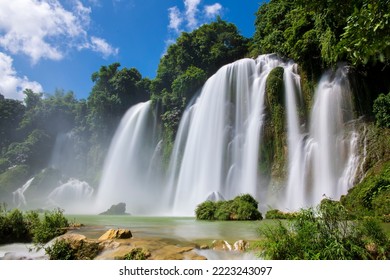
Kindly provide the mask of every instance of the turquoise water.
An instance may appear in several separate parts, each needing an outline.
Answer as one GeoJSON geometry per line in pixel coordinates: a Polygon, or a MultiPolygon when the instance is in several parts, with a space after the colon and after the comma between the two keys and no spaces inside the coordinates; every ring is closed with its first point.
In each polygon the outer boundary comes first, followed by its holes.
{"type": "Polygon", "coordinates": [[[156,237],[174,239],[189,241],[222,239],[229,241],[234,241],[242,239],[247,240],[254,240],[258,239],[257,229],[264,222],[260,221],[199,221],[192,217],[151,217],[129,216],[114,216],[92,215],[66,215],[71,222],[81,223],[86,226],[81,229],[87,237],[94,238],[98,237],[106,230],[112,228],[126,228],[130,229],[135,237],[156,237]]]}

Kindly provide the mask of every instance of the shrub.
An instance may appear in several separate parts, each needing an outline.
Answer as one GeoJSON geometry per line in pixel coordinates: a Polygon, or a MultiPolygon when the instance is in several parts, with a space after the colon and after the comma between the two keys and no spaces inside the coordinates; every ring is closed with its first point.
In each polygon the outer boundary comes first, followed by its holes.
{"type": "Polygon", "coordinates": [[[233,201],[231,219],[236,220],[261,220],[262,218],[261,214],[255,206],[249,202],[245,201],[241,201],[237,200],[239,201],[233,201]]]}
{"type": "Polygon", "coordinates": [[[218,220],[230,220],[231,218],[231,214],[232,210],[231,203],[228,202],[230,201],[218,201],[220,202],[216,202],[216,208],[213,219],[218,220]]]}
{"type": "Polygon", "coordinates": [[[134,248],[128,253],[124,256],[124,259],[127,260],[146,260],[150,255],[150,253],[146,250],[142,248],[134,248]]]}
{"type": "Polygon", "coordinates": [[[211,201],[207,201],[202,203],[198,205],[195,211],[196,218],[200,220],[261,220],[263,215],[257,210],[258,203],[251,195],[247,194],[242,195],[238,196],[232,200],[215,202],[211,201]]]}
{"type": "Polygon", "coordinates": [[[205,201],[197,206],[196,211],[195,209],[196,218],[200,220],[214,220],[214,214],[216,210],[216,203],[212,201],[205,201]]]}
{"type": "Polygon", "coordinates": [[[62,209],[56,209],[51,212],[45,212],[43,219],[38,225],[33,228],[33,239],[34,243],[40,244],[45,243],[51,240],[55,237],[63,234],[68,230],[66,229],[69,225],[68,220],[64,217],[62,209]]]}
{"type": "Polygon", "coordinates": [[[50,260],[76,260],[76,255],[75,257],[76,252],[67,241],[63,240],[56,240],[52,245],[46,248],[45,249],[46,254],[48,255],[50,260]]]}
{"type": "Polygon", "coordinates": [[[33,241],[37,245],[46,243],[55,237],[65,233],[69,224],[68,220],[63,215],[63,211],[58,209],[50,212],[46,212],[42,220],[40,219],[39,214],[35,211],[31,211],[24,213],[17,209],[13,209],[12,211],[7,211],[5,206],[0,206],[0,244],[18,242],[29,242],[33,241]]]}
{"type": "Polygon", "coordinates": [[[16,242],[31,242],[31,235],[29,231],[29,228],[26,223],[23,214],[20,210],[16,209],[9,211],[6,210],[5,206],[0,207],[0,244],[16,242]]]}
{"type": "Polygon", "coordinates": [[[297,218],[289,222],[283,222],[279,221],[278,224],[259,229],[260,234],[266,238],[258,243],[263,250],[262,256],[271,259],[320,259],[324,260],[363,259],[382,259],[389,258],[390,247],[390,240],[383,232],[378,222],[371,218],[367,220],[359,221],[352,221],[348,220],[349,214],[347,210],[338,202],[326,199],[316,208],[303,209],[297,214],[297,218]]]}
{"type": "Polygon", "coordinates": [[[383,93],[379,95],[377,99],[374,101],[373,108],[373,112],[375,115],[376,120],[376,124],[380,127],[383,127],[390,128],[390,91],[387,95],[383,94],[383,93]]]}
{"type": "Polygon", "coordinates": [[[294,213],[283,212],[277,209],[272,209],[268,211],[267,212],[265,216],[266,219],[293,219],[297,217],[297,213],[292,212],[294,213]]]}

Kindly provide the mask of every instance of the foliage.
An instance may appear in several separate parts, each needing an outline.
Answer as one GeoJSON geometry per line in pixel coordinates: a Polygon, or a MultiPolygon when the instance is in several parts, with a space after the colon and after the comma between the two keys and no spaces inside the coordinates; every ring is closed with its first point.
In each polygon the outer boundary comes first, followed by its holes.
{"type": "Polygon", "coordinates": [[[5,155],[10,165],[24,165],[32,166],[36,169],[40,169],[46,166],[47,162],[49,158],[50,154],[45,151],[52,149],[53,143],[49,135],[46,134],[44,130],[39,130],[35,129],[27,137],[24,142],[17,143],[15,142],[10,144],[5,155]]]}
{"type": "Polygon", "coordinates": [[[53,244],[45,249],[46,254],[48,255],[50,260],[75,260],[76,258],[76,250],[72,248],[70,243],[65,240],[55,240],[53,244]]]}
{"type": "Polygon", "coordinates": [[[261,158],[260,161],[262,164],[261,169],[264,173],[269,174],[271,170],[273,176],[280,177],[284,176],[285,156],[286,137],[285,130],[285,124],[284,89],[283,77],[284,73],[284,69],[281,67],[275,67],[269,74],[266,81],[266,107],[267,113],[265,129],[265,135],[266,141],[264,141],[265,145],[262,146],[261,158]]]}
{"type": "Polygon", "coordinates": [[[387,95],[383,94],[380,94],[376,100],[374,101],[373,108],[373,113],[375,114],[376,124],[380,127],[390,128],[390,91],[387,95]]]}
{"type": "Polygon", "coordinates": [[[251,49],[252,56],[264,53],[276,53],[284,57],[291,58],[300,63],[307,72],[315,77],[320,73],[321,68],[335,65],[337,62],[345,60],[357,66],[378,63],[388,64],[390,52],[389,27],[390,1],[386,0],[381,1],[361,0],[357,1],[349,0],[344,1],[332,0],[325,1],[319,0],[272,0],[260,6],[257,12],[255,24],[256,28],[251,49]]]}
{"type": "Polygon", "coordinates": [[[207,75],[205,71],[199,68],[194,66],[189,66],[183,74],[179,75],[172,83],[172,92],[174,96],[183,97],[187,100],[191,99],[195,92],[203,85],[207,78],[207,75]]]}
{"type": "Polygon", "coordinates": [[[226,22],[218,18],[216,21],[209,24],[205,24],[190,33],[183,32],[177,40],[175,44],[170,45],[166,53],[162,58],[158,67],[156,80],[153,89],[153,94],[158,94],[164,89],[171,93],[174,80],[186,72],[191,66],[202,70],[209,76],[213,74],[222,66],[243,57],[247,51],[247,45],[249,41],[240,35],[235,25],[226,22]]]}
{"type": "Polygon", "coordinates": [[[45,168],[39,173],[35,175],[27,190],[24,193],[25,198],[28,200],[29,197],[34,197],[35,195],[46,196],[57,186],[59,185],[59,182],[69,180],[64,176],[63,176],[59,170],[52,168],[45,168]]]}
{"type": "Polygon", "coordinates": [[[68,239],[60,237],[54,241],[51,245],[45,248],[45,251],[51,260],[92,260],[97,256],[101,249],[98,242],[94,241],[86,240],[78,240],[77,242],[73,242],[68,239]]]}
{"type": "Polygon", "coordinates": [[[215,213],[217,209],[216,207],[216,203],[212,201],[205,201],[197,206],[195,211],[196,217],[197,219],[202,220],[214,220],[215,218],[215,213]]]}
{"type": "Polygon", "coordinates": [[[25,111],[25,107],[23,106],[22,102],[15,100],[9,99],[5,99],[3,95],[0,94],[0,151],[11,143],[17,141],[19,137],[17,129],[23,117],[25,111]]]}
{"type": "Polygon", "coordinates": [[[63,211],[60,209],[56,209],[50,212],[45,212],[42,220],[35,226],[34,226],[32,231],[34,243],[38,244],[42,244],[47,242],[51,240],[55,237],[63,234],[67,231],[67,227],[70,225],[68,221],[63,214],[63,211]]]}
{"type": "Polygon", "coordinates": [[[149,98],[148,89],[149,84],[147,80],[144,80],[138,70],[134,68],[126,68],[119,69],[121,64],[116,62],[106,66],[101,66],[98,72],[92,73],[92,81],[95,83],[89,96],[87,104],[88,108],[88,123],[92,132],[96,137],[104,139],[112,134],[122,116],[131,106],[143,101],[145,101],[149,98]]]}
{"type": "Polygon", "coordinates": [[[0,211],[0,243],[22,242],[26,239],[28,240],[31,238],[22,213],[19,209],[15,209],[11,211],[6,211],[5,207],[1,207],[0,211]]]}
{"type": "Polygon", "coordinates": [[[0,207],[0,243],[26,242],[30,242],[32,241],[37,244],[42,244],[47,242],[57,236],[66,232],[66,228],[69,224],[65,217],[63,215],[61,210],[54,210],[50,212],[46,212],[42,221],[37,212],[33,211],[23,213],[18,209],[14,209],[9,212],[4,205],[0,207]]]}
{"type": "Polygon", "coordinates": [[[0,174],[0,196],[1,200],[0,203],[5,202],[10,198],[9,196],[11,195],[13,191],[22,186],[28,179],[30,175],[30,171],[29,166],[25,165],[20,165],[9,168],[4,172],[0,174]]]}
{"type": "Polygon", "coordinates": [[[326,260],[361,259],[388,259],[390,256],[390,240],[383,232],[377,221],[372,219],[362,222],[348,220],[349,214],[347,210],[338,202],[325,199],[321,203],[317,208],[302,209],[298,214],[296,219],[283,223],[280,221],[275,225],[259,229],[260,234],[266,238],[258,243],[263,250],[264,257],[271,259],[307,259],[311,260],[316,259],[326,260]]]}
{"type": "Polygon", "coordinates": [[[209,200],[202,203],[198,205],[195,211],[196,218],[200,220],[261,220],[262,216],[258,209],[258,203],[251,195],[247,194],[243,194],[234,198],[233,200],[226,201],[222,201],[214,202],[209,200]]]}
{"type": "Polygon", "coordinates": [[[352,213],[357,216],[374,215],[382,216],[390,214],[389,202],[390,200],[390,163],[385,163],[377,174],[370,174],[365,177],[362,182],[358,184],[348,191],[347,195],[343,196],[341,199],[342,204],[352,213]]]}
{"type": "Polygon", "coordinates": [[[146,250],[142,248],[134,248],[128,253],[124,256],[124,260],[146,260],[150,255],[150,253],[146,250]]]}
{"type": "Polygon", "coordinates": [[[354,64],[367,64],[368,62],[377,63],[375,62],[387,63],[389,62],[390,50],[390,35],[388,31],[390,26],[390,0],[373,1],[367,0],[362,1],[361,7],[355,7],[354,11],[347,19],[347,23],[342,34],[339,46],[341,53],[345,52],[348,59],[354,64]]]}
{"type": "Polygon", "coordinates": [[[298,213],[292,212],[294,213],[284,212],[283,212],[277,209],[272,209],[268,211],[267,211],[265,215],[265,218],[268,219],[292,219],[296,218],[297,214],[298,213]]]}

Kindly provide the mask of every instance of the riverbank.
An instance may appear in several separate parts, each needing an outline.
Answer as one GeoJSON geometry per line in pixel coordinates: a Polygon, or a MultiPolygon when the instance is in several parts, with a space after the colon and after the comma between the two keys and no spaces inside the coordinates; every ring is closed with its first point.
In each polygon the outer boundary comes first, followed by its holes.
{"type": "MultiPolygon", "coordinates": [[[[256,230],[263,221],[233,221],[219,222],[199,221],[192,217],[147,217],[123,216],[77,215],[67,215],[68,220],[73,224],[82,224],[82,226],[69,229],[66,235],[75,235],[87,242],[98,242],[102,249],[94,259],[121,259],[127,253],[136,248],[143,248],[150,253],[149,259],[212,259],[216,260],[231,259],[255,259],[255,255],[248,250],[249,244],[258,238],[256,230]],[[118,229],[118,228],[130,230],[132,234],[131,238],[113,240],[104,243],[97,240],[109,229],[118,229]]],[[[0,258],[17,259],[42,259],[49,258],[41,251],[38,256],[28,248],[33,248],[32,244],[13,244],[0,247],[0,258]]]]}

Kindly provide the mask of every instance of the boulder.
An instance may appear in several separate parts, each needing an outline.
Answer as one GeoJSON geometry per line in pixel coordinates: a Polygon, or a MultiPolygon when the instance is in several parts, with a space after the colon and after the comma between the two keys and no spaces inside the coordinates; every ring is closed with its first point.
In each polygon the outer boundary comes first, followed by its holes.
{"type": "Polygon", "coordinates": [[[132,234],[130,230],[128,229],[110,229],[101,236],[100,236],[98,240],[100,241],[114,239],[127,239],[132,237],[132,234]]]}
{"type": "Polygon", "coordinates": [[[230,251],[232,250],[232,246],[227,241],[223,240],[215,240],[212,242],[212,246],[211,246],[213,250],[217,250],[230,251]]]}

